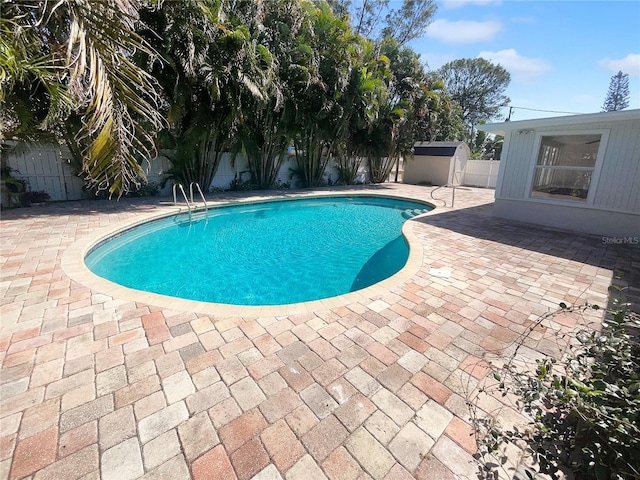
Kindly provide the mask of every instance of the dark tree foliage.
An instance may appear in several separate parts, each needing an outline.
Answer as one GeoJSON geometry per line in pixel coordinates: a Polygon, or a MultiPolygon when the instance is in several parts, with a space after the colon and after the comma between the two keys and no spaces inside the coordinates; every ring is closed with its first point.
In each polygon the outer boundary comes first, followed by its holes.
{"type": "Polygon", "coordinates": [[[247,159],[251,185],[267,189],[276,183],[287,149],[293,145],[302,184],[316,186],[328,181],[326,167],[332,159],[338,166],[340,183],[354,183],[360,165],[368,160],[372,181],[385,181],[391,165],[412,152],[414,141],[458,138],[460,111],[438,78],[426,72],[424,64],[406,42],[422,34],[435,12],[434,0],[165,0],[62,0],[58,2],[4,1],[0,22],[0,84],[0,136],[26,139],[47,132],[53,140],[66,141],[93,185],[120,196],[144,181],[143,165],[160,146],[173,161],[168,180],[185,184],[197,182],[206,190],[211,184],[223,153],[239,154],[247,159]],[[59,51],[71,52],[68,59],[59,51]]]}
{"type": "Polygon", "coordinates": [[[510,82],[510,73],[500,65],[496,65],[482,58],[460,59],[448,63],[441,67],[438,72],[445,84],[450,95],[461,106],[463,121],[472,138],[473,126],[484,120],[489,120],[497,118],[501,108],[507,105],[511,101],[504,93],[510,82]]]}
{"type": "MultiPolygon", "coordinates": [[[[222,154],[230,150],[240,127],[240,113],[252,97],[263,98],[260,88],[264,82],[266,66],[242,18],[223,11],[219,0],[184,0],[179,2],[167,2],[160,8],[149,8],[142,11],[141,16],[146,29],[141,32],[162,56],[164,61],[150,64],[151,72],[162,87],[169,126],[159,137],[161,147],[172,150],[170,156],[172,164],[168,179],[186,185],[196,181],[205,188],[211,184],[216,173],[222,154]]],[[[236,2],[234,13],[241,14],[247,9],[240,9],[240,2],[236,2]]]]}
{"type": "Polygon", "coordinates": [[[629,75],[620,71],[611,77],[609,88],[602,110],[606,112],[622,110],[628,107],[630,94],[629,89],[629,75]]]}

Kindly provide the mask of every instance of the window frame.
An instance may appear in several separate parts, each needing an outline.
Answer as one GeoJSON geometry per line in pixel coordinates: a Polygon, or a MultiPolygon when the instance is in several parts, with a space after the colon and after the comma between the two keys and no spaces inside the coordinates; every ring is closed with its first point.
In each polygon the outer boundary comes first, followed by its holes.
{"type": "Polygon", "coordinates": [[[552,130],[536,131],[536,136],[534,142],[534,147],[530,161],[530,166],[527,183],[527,190],[524,197],[531,201],[561,205],[586,206],[591,206],[593,205],[603,161],[609,137],[610,130],[606,129],[594,129],[592,130],[581,129],[577,130],[552,130]],[[562,136],[564,135],[600,135],[600,145],[597,152],[596,159],[593,167],[565,166],[546,166],[537,164],[543,137],[556,136],[562,136]],[[586,199],[572,198],[561,198],[557,197],[551,198],[546,198],[533,195],[533,190],[536,173],[538,167],[553,170],[573,170],[591,172],[591,178],[586,199]]]}

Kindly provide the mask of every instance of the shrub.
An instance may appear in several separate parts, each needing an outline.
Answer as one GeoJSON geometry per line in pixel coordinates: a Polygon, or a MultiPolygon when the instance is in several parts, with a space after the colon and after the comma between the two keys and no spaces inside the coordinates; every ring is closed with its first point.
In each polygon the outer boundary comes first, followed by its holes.
{"type": "Polygon", "coordinates": [[[160,188],[158,183],[153,182],[149,182],[141,185],[138,189],[130,191],[127,195],[129,197],[144,197],[155,196],[159,195],[160,188]]]}
{"type": "MultiPolygon", "coordinates": [[[[127,192],[123,197],[130,198],[136,198],[156,196],[160,195],[160,184],[155,182],[149,182],[147,183],[143,183],[138,187],[127,192]]],[[[111,195],[107,189],[96,190],[95,188],[89,188],[85,185],[82,191],[89,193],[89,198],[97,200],[111,200],[111,195]]]]}
{"type": "MultiPolygon", "coordinates": [[[[612,306],[606,314],[602,329],[598,331],[579,329],[572,333],[568,351],[561,359],[545,358],[537,361],[534,371],[518,367],[511,361],[499,369],[494,369],[493,376],[502,395],[515,394],[522,409],[534,419],[531,428],[525,431],[517,429],[503,431],[497,425],[491,425],[479,441],[479,452],[495,454],[504,443],[527,444],[542,473],[557,477],[559,470],[570,469],[577,479],[640,479],[640,345],[637,334],[640,323],[637,315],[628,310],[628,305],[612,299],[612,306]]],[[[600,308],[595,305],[568,306],[562,303],[558,312],[600,308]]],[[[534,479],[536,474],[529,471],[526,476],[534,479]]]]}
{"type": "Polygon", "coordinates": [[[47,192],[43,191],[26,191],[21,194],[20,199],[22,205],[26,207],[30,206],[32,204],[38,203],[42,203],[46,202],[50,200],[50,196],[47,192]]]}

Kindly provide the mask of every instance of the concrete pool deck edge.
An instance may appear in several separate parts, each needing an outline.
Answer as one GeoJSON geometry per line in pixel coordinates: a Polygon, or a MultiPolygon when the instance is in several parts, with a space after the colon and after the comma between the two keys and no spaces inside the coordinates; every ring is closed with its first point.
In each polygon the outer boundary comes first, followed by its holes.
{"type": "MultiPolygon", "coordinates": [[[[308,313],[321,309],[329,309],[347,305],[383,293],[414,276],[422,266],[423,252],[422,245],[413,231],[413,220],[437,213],[438,208],[432,203],[423,200],[395,195],[366,192],[351,192],[349,196],[371,196],[383,198],[418,201],[433,208],[430,211],[405,221],[402,228],[402,233],[409,246],[409,256],[404,266],[393,275],[369,287],[340,295],[312,301],[291,304],[256,306],[233,305],[198,301],[174,297],[128,288],[100,277],[89,270],[84,260],[90,251],[101,243],[128,230],[143,224],[175,215],[188,213],[187,207],[183,205],[163,207],[161,213],[154,212],[134,219],[129,219],[102,229],[76,242],[67,248],[61,259],[61,266],[68,276],[79,283],[107,295],[133,301],[141,301],[158,307],[192,311],[201,314],[216,316],[258,317],[263,316],[284,316],[308,313]]],[[[343,192],[315,193],[304,192],[283,197],[266,197],[262,196],[230,202],[226,201],[208,201],[208,207],[223,207],[233,205],[269,202],[274,201],[289,201],[306,198],[328,198],[346,196],[343,192]]],[[[204,211],[204,204],[199,203],[193,213],[204,211]]]]}

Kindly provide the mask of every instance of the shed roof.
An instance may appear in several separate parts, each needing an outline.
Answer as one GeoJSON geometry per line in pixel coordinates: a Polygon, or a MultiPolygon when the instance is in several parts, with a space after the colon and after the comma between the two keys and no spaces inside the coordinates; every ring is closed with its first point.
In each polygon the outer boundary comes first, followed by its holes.
{"type": "Polygon", "coordinates": [[[426,156],[449,157],[454,156],[458,147],[462,145],[466,145],[465,143],[460,141],[452,142],[437,141],[435,142],[416,142],[414,145],[414,155],[426,156]]]}
{"type": "Polygon", "coordinates": [[[526,129],[530,129],[593,123],[640,119],[640,109],[633,109],[610,112],[602,112],[587,114],[564,116],[506,122],[478,125],[475,127],[479,130],[504,135],[508,131],[526,129]]]}

